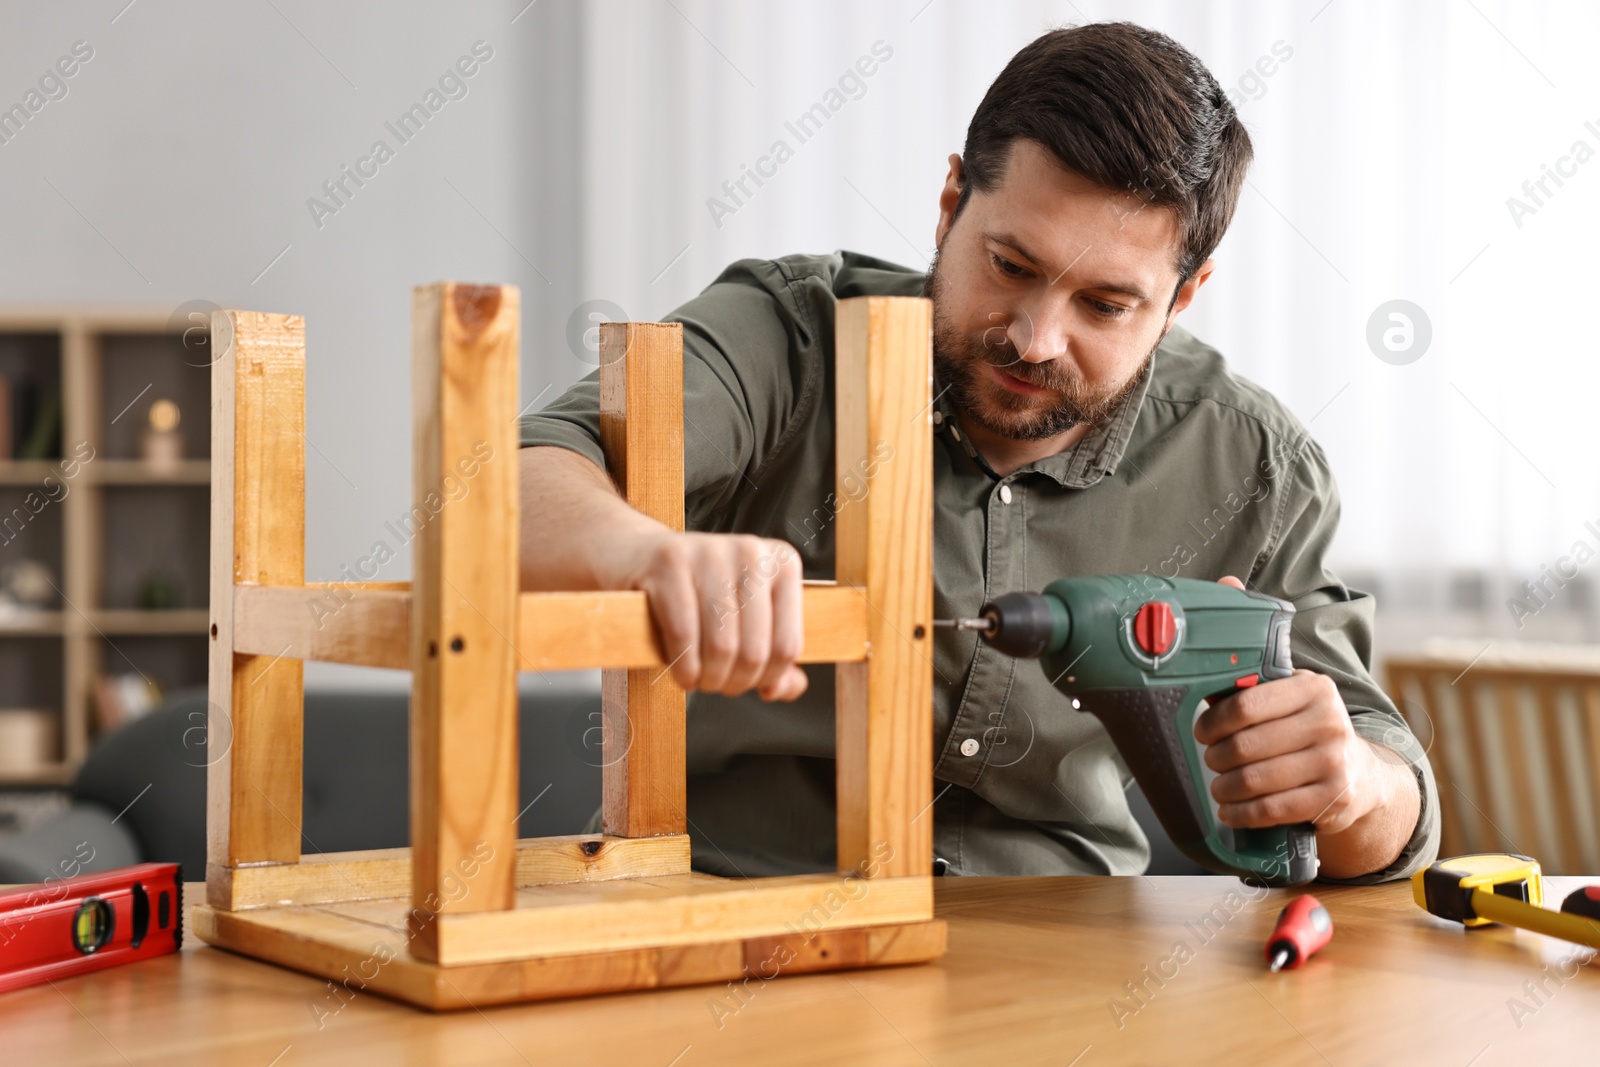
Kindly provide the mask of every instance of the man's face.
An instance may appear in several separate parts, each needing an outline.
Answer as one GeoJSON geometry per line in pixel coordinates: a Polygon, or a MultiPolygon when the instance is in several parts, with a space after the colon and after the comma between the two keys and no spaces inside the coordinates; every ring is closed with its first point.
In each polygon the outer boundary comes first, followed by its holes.
{"type": "Polygon", "coordinates": [[[1210,269],[1210,260],[1172,301],[1179,281],[1175,266],[1180,229],[1174,211],[1147,205],[1135,195],[1107,190],[1064,168],[1036,141],[1014,141],[1003,178],[989,193],[974,190],[954,224],[950,219],[960,187],[955,162],[942,199],[938,246],[925,289],[933,301],[934,365],[953,405],[964,417],[993,434],[1019,440],[1040,440],[1109,417],[1133,388],[1159,341],[1210,269]]]}

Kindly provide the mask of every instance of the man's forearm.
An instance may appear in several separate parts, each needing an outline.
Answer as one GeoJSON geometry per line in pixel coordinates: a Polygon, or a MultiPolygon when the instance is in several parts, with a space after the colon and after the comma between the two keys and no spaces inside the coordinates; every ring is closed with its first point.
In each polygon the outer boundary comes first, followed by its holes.
{"type": "Polygon", "coordinates": [[[599,567],[611,539],[630,531],[663,530],[667,527],[634,509],[622,499],[608,475],[586,457],[568,449],[552,446],[538,446],[519,449],[520,549],[520,588],[531,591],[596,589],[608,587],[599,567]]]}
{"type": "Polygon", "coordinates": [[[1384,800],[1344,830],[1334,833],[1319,833],[1317,837],[1321,874],[1335,878],[1352,878],[1382,870],[1396,861],[1414,832],[1421,810],[1421,798],[1415,772],[1390,749],[1363,738],[1362,742],[1373,756],[1371,773],[1377,777],[1384,800]]]}

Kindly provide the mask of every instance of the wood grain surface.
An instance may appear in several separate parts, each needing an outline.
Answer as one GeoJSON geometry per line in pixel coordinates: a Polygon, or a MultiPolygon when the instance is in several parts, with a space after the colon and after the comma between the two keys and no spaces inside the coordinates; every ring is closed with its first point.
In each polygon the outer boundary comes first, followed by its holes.
{"type": "Polygon", "coordinates": [[[932,874],[932,819],[918,818],[932,805],[932,524],[933,520],[931,302],[922,298],[874,297],[843,299],[836,310],[836,479],[841,506],[836,514],[836,581],[859,588],[868,607],[869,660],[836,667],[835,719],[837,780],[837,868],[875,877],[924,876],[932,874]]]}
{"type": "MultiPolygon", "coordinates": [[[[497,911],[511,907],[515,893],[519,731],[515,649],[508,637],[515,625],[517,597],[517,531],[516,432],[512,420],[518,400],[520,293],[514,286],[473,286],[446,281],[413,289],[413,500],[425,510],[412,546],[410,774],[412,897],[426,915],[447,902],[457,912],[497,911]],[[471,883],[464,896],[454,890],[471,883]]],[[[436,923],[422,921],[411,949],[421,957],[432,953],[436,923]]]]}
{"type": "MultiPolygon", "coordinates": [[[[635,509],[675,531],[684,530],[683,401],[682,324],[672,323],[603,323],[600,328],[599,400],[601,441],[610,472],[624,498],[635,509]]],[[[602,827],[608,834],[634,838],[686,833],[686,694],[666,671],[625,667],[608,657],[602,675],[602,827]]],[[[557,618],[558,623],[575,629],[580,625],[574,618],[557,618]]],[[[610,628],[596,628],[590,633],[610,637],[610,628]]]]}
{"type": "MultiPolygon", "coordinates": [[[[411,849],[396,848],[307,855],[297,864],[263,864],[208,871],[208,901],[215,907],[236,910],[291,903],[318,904],[405,896],[412,884],[411,849]]],[[[631,839],[594,835],[570,835],[517,841],[516,886],[523,887],[546,884],[579,883],[632,876],[647,877],[688,871],[690,864],[690,838],[686,835],[631,839]]]]}
{"type": "Polygon", "coordinates": [[[208,658],[207,863],[222,868],[257,862],[293,863],[300,857],[303,754],[303,663],[266,654],[243,655],[233,652],[235,586],[301,586],[305,577],[305,343],[302,317],[239,311],[214,312],[211,333],[217,355],[211,369],[211,455],[210,640],[208,658]]]}
{"type": "MultiPolygon", "coordinates": [[[[409,670],[411,598],[410,582],[335,583],[288,586],[237,586],[234,591],[234,649],[237,653],[409,670]]],[[[524,591],[517,599],[516,660],[519,671],[579,671],[613,663],[624,668],[652,668],[651,677],[658,675],[673,658],[663,654],[643,591],[524,591]]],[[[830,663],[865,660],[867,653],[869,608],[858,589],[823,580],[805,580],[802,587],[805,637],[800,663],[830,663]]]]}
{"type": "MultiPolygon", "coordinates": [[[[779,1067],[816,1064],[929,1065],[1285,1064],[1521,1065],[1592,1062],[1600,1029],[1600,966],[1564,942],[1499,926],[1469,931],[1429,916],[1412,903],[1406,882],[1374,887],[1312,887],[1335,919],[1334,941],[1302,969],[1271,975],[1261,962],[1262,946],[1288,891],[1248,891],[1233,878],[936,878],[937,914],[949,923],[949,951],[931,964],[670,989],[434,1015],[364,992],[335,996],[322,981],[199,944],[189,937],[181,954],[0,996],[6,1063],[63,1065],[220,1064],[284,1067],[325,1064],[608,1064],[674,1067],[734,1063],[779,1067]]],[[[1558,900],[1583,880],[1550,877],[1546,897],[1558,900]]]]}

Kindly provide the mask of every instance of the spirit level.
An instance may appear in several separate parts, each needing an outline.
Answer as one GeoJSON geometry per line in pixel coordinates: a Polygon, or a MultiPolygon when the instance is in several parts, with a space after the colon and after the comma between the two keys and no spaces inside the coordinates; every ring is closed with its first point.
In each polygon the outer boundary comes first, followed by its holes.
{"type": "Polygon", "coordinates": [[[171,863],[137,865],[101,873],[78,876],[0,892],[0,992],[76,975],[175,951],[182,946],[182,886],[180,866],[171,863]]]}

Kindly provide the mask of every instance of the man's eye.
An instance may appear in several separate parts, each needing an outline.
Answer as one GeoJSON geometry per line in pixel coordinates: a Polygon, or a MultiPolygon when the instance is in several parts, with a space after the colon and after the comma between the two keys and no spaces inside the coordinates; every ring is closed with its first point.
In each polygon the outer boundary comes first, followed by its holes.
{"type": "Polygon", "coordinates": [[[1000,271],[1008,277],[1015,278],[1025,277],[1027,273],[1026,269],[994,253],[990,253],[992,264],[1000,271]]]}
{"type": "Polygon", "coordinates": [[[1088,303],[1096,314],[1105,319],[1113,319],[1128,313],[1128,308],[1110,304],[1091,298],[1086,298],[1088,303]]]}

